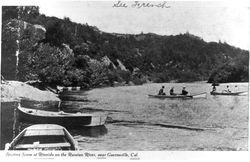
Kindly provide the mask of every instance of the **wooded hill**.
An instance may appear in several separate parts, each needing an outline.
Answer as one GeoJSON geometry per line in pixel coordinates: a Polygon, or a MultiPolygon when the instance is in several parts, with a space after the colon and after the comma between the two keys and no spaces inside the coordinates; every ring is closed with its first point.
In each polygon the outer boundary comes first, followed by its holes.
{"type": "Polygon", "coordinates": [[[151,33],[130,34],[108,33],[99,30],[97,27],[73,22],[68,18],[61,19],[54,17],[49,17],[39,13],[39,7],[24,7],[6,6],[2,8],[2,41],[2,75],[7,79],[17,79],[23,81],[38,79],[49,84],[68,86],[90,86],[92,87],[104,84],[111,85],[115,82],[122,82],[138,84],[150,81],[155,82],[186,82],[206,80],[210,82],[245,82],[249,80],[248,72],[249,58],[249,51],[244,50],[230,45],[225,42],[206,42],[201,38],[188,33],[176,35],[164,36],[151,33]],[[16,69],[16,52],[19,48],[19,55],[18,66],[16,69]]]}

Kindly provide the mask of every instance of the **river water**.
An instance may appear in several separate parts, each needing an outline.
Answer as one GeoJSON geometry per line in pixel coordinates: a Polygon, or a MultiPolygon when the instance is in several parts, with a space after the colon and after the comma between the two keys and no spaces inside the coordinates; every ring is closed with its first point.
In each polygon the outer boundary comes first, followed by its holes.
{"type": "MultiPolygon", "coordinates": [[[[105,126],[90,128],[67,128],[69,131],[78,142],[82,150],[91,150],[95,151],[102,150],[112,150],[117,151],[122,150],[155,151],[171,150],[176,151],[209,150],[248,150],[248,129],[249,99],[248,94],[244,96],[212,96],[208,93],[212,90],[211,84],[200,82],[198,83],[176,83],[154,84],[147,84],[139,86],[131,86],[115,87],[99,88],[88,91],[82,91],[74,92],[75,95],[80,95],[88,100],[84,102],[70,101],[63,101],[61,105],[61,109],[67,112],[81,111],[82,112],[94,112],[98,111],[108,113],[108,119],[105,126]],[[192,94],[197,94],[203,92],[207,92],[207,98],[185,99],[165,99],[149,98],[147,94],[156,94],[163,84],[167,92],[173,85],[175,88],[175,92],[180,92],[183,86],[192,94]],[[188,127],[203,129],[204,130],[188,129],[184,129],[188,127]]],[[[16,109],[17,103],[1,103],[1,150],[6,142],[10,142],[22,129],[32,124],[18,121],[16,117],[17,116],[16,109]]],[[[228,84],[221,84],[216,90],[221,91],[229,85],[233,91],[248,91],[248,83],[232,83],[228,84]],[[233,89],[235,85],[237,85],[237,89],[233,89]]],[[[41,103],[35,103],[27,104],[27,102],[23,102],[22,106],[43,106],[43,109],[50,106],[41,103]]]]}

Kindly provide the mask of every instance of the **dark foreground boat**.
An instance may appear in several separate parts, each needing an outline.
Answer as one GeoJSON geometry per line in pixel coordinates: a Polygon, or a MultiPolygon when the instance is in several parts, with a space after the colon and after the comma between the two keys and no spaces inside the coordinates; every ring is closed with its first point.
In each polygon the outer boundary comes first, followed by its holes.
{"type": "Polygon", "coordinates": [[[147,96],[151,97],[164,99],[167,98],[185,98],[183,99],[188,98],[206,98],[206,94],[207,96],[206,92],[203,93],[191,95],[150,95],[150,94],[147,96]]]}
{"type": "Polygon", "coordinates": [[[107,118],[107,114],[101,113],[88,114],[86,113],[66,113],[62,111],[58,112],[46,111],[34,109],[24,108],[20,106],[20,104],[19,103],[18,109],[20,120],[22,120],[34,123],[43,124],[58,124],[64,126],[72,126],[70,127],[77,126],[99,126],[104,125],[107,118]]]}
{"type": "Polygon", "coordinates": [[[36,124],[38,125],[33,125],[24,129],[21,133],[16,136],[11,143],[7,143],[5,146],[5,150],[78,150],[78,144],[73,138],[69,132],[63,127],[58,125],[52,124],[36,124]]]}
{"type": "Polygon", "coordinates": [[[229,92],[231,93],[227,92],[210,92],[211,95],[229,95],[236,96],[241,95],[247,93],[247,91],[243,91],[241,92],[229,92]]]}

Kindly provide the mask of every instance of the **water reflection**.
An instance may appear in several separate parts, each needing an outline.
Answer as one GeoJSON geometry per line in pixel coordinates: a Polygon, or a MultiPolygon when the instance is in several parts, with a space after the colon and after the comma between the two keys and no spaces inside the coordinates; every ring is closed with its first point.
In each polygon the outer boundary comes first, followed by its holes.
{"type": "Polygon", "coordinates": [[[83,91],[64,91],[60,93],[59,94],[59,98],[63,101],[73,101],[88,102],[97,102],[97,100],[89,100],[86,93],[83,91]]]}
{"type": "Polygon", "coordinates": [[[72,128],[66,127],[68,131],[73,135],[71,136],[75,136],[80,135],[84,137],[99,137],[104,135],[108,133],[108,131],[106,127],[104,126],[98,126],[94,127],[74,127],[72,128]]]}
{"type": "Polygon", "coordinates": [[[101,108],[96,108],[96,105],[93,104],[93,102],[88,102],[72,101],[61,101],[60,106],[60,110],[64,111],[65,112],[74,113],[78,112],[87,113],[98,112],[102,112],[119,113],[121,112],[126,113],[131,113],[130,111],[120,110],[113,110],[101,108]]]}

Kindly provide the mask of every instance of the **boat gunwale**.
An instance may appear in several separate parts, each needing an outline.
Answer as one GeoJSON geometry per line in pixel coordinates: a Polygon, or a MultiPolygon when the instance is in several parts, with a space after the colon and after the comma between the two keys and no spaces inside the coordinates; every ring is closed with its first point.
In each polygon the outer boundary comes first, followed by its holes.
{"type": "Polygon", "coordinates": [[[247,93],[248,91],[234,92],[212,92],[211,90],[210,94],[213,95],[239,95],[243,93],[247,93]]]}
{"type": "Polygon", "coordinates": [[[97,114],[81,113],[68,113],[62,112],[64,113],[59,112],[55,112],[42,110],[26,108],[20,106],[19,108],[18,106],[18,110],[19,110],[24,113],[27,114],[35,116],[44,117],[52,117],[50,118],[56,117],[54,118],[58,117],[62,118],[73,117],[100,117],[104,115],[106,116],[106,114],[97,114]],[[29,111],[33,111],[31,113],[27,112],[29,111]]]}

